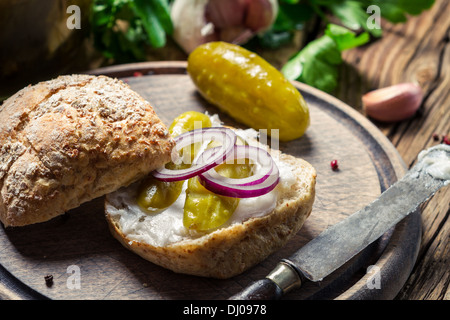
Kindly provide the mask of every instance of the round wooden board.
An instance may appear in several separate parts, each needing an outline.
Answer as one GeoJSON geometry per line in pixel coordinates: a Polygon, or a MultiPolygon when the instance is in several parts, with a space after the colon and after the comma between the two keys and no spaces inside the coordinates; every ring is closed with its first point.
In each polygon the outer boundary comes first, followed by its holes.
{"type": "MultiPolygon", "coordinates": [[[[225,299],[235,294],[254,281],[264,278],[281,259],[287,257],[326,228],[336,223],[369,203],[405,172],[405,165],[395,149],[381,132],[359,113],[331,96],[300,83],[294,83],[308,103],[311,113],[311,126],[302,138],[280,145],[280,150],[308,160],[317,170],[316,198],[312,214],[298,234],[283,248],[247,272],[228,280],[209,279],[173,273],[144,260],[123,247],[110,235],[103,213],[103,198],[99,198],[48,222],[19,228],[0,229],[0,298],[15,299],[225,299]],[[335,158],[339,163],[339,171],[332,171],[329,162],[335,158]],[[53,284],[47,287],[44,276],[53,275],[53,284]]],[[[301,289],[286,295],[284,299],[392,299],[402,287],[411,271],[417,255],[420,238],[420,211],[405,219],[381,238],[320,283],[307,283],[301,289]],[[366,273],[367,267],[374,265],[379,273],[366,273]]],[[[186,72],[186,62],[150,62],[105,68],[92,72],[121,78],[150,102],[162,120],[168,124],[180,113],[190,110],[207,111],[212,114],[218,113],[224,123],[238,127],[244,127],[205,101],[198,93],[186,72]],[[134,77],[134,72],[141,72],[144,76],[134,77]]]]}

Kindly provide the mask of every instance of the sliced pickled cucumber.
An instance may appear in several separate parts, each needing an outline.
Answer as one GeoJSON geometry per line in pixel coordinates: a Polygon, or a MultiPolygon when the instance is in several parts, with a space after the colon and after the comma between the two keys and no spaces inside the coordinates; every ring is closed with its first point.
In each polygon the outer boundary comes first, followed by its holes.
{"type": "Polygon", "coordinates": [[[189,111],[184,113],[183,113],[176,118],[174,120],[169,128],[169,131],[172,136],[175,137],[185,132],[193,130],[197,128],[202,128],[211,127],[212,123],[211,122],[210,117],[203,113],[198,112],[194,111],[189,111]]]}
{"type": "MultiPolygon", "coordinates": [[[[204,188],[200,183],[197,177],[189,179],[186,194],[186,199],[184,209],[183,223],[186,228],[199,231],[207,231],[219,227],[227,222],[238,206],[240,199],[217,195],[204,188]]],[[[247,160],[240,165],[238,161],[236,164],[221,164],[214,169],[220,174],[227,177],[236,179],[241,178],[246,178],[252,174],[252,166],[247,160]]]]}
{"type": "Polygon", "coordinates": [[[139,190],[137,201],[138,205],[148,213],[156,213],[168,207],[175,202],[180,195],[182,190],[183,181],[170,182],[166,182],[158,180],[149,175],[142,183],[139,190]]]}
{"type": "MultiPolygon", "coordinates": [[[[183,113],[176,118],[174,120],[169,128],[169,131],[172,136],[175,137],[185,132],[191,131],[195,129],[210,127],[212,124],[210,118],[206,114],[195,111],[190,111],[183,113]]],[[[184,160],[184,163],[191,164],[194,160],[195,156],[198,152],[200,147],[202,143],[198,142],[184,148],[179,152],[181,157],[187,157],[188,161],[184,160]]]]}
{"type": "MultiPolygon", "coordinates": [[[[186,228],[199,231],[207,231],[218,227],[224,224],[229,219],[236,209],[239,203],[239,199],[217,195],[204,188],[196,177],[188,179],[186,190],[186,198],[184,208],[183,223],[186,228]]],[[[141,185],[138,193],[137,202],[142,209],[149,213],[156,213],[168,207],[175,202],[182,192],[184,181],[172,182],[164,182],[149,176],[141,185]]],[[[211,123],[210,119],[207,115],[197,112],[191,111],[183,114],[175,119],[169,129],[172,135],[175,136],[194,129],[198,127],[210,127],[211,123]]],[[[234,163],[225,163],[218,166],[214,169],[223,176],[236,179],[249,177],[252,173],[253,165],[249,163],[248,159],[244,160],[240,159],[234,163]]],[[[187,164],[175,164],[171,162],[165,166],[171,169],[178,169],[185,168],[187,164]]],[[[241,137],[237,143],[240,144],[247,144],[241,137]]],[[[219,146],[213,143],[209,143],[208,148],[219,146]]],[[[192,149],[190,155],[194,158],[196,150],[192,149]]]]}
{"type": "MultiPolygon", "coordinates": [[[[156,213],[168,207],[174,203],[180,195],[182,190],[183,181],[169,182],[164,182],[156,179],[149,175],[140,186],[138,193],[137,200],[138,205],[145,211],[148,213],[156,213]]],[[[209,117],[201,112],[189,111],[178,116],[172,123],[169,129],[169,131],[174,137],[187,131],[190,131],[197,127],[211,127],[211,122],[209,117]]],[[[166,167],[173,170],[180,169],[184,169],[190,167],[199,146],[192,145],[191,147],[187,147],[191,157],[191,161],[186,161],[179,164],[175,164],[172,162],[167,163],[166,167]]]]}
{"type": "Polygon", "coordinates": [[[203,187],[200,183],[197,177],[189,179],[186,194],[186,199],[184,209],[183,223],[186,228],[199,231],[205,231],[219,227],[228,220],[235,210],[239,203],[239,199],[221,196],[214,194],[203,187]]]}
{"type": "Polygon", "coordinates": [[[261,57],[237,45],[218,41],[207,43],[198,47],[189,55],[187,70],[192,80],[201,94],[210,102],[215,105],[238,121],[255,129],[267,129],[267,135],[278,134],[281,141],[288,141],[301,137],[309,126],[310,121],[309,110],[301,94],[280,72],[261,57]]]}

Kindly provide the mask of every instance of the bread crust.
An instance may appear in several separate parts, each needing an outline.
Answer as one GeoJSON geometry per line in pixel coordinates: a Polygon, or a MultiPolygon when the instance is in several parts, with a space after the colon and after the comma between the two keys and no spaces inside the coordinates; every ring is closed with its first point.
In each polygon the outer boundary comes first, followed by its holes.
{"type": "Polygon", "coordinates": [[[118,222],[118,217],[109,214],[107,208],[111,204],[106,196],[105,204],[106,216],[112,235],[127,248],[147,260],[178,273],[182,273],[206,277],[225,279],[238,275],[263,260],[286,244],[300,229],[311,212],[315,196],[316,171],[307,161],[285,154],[279,154],[280,159],[294,167],[295,183],[278,200],[276,208],[270,213],[262,217],[251,218],[247,221],[222,228],[198,238],[186,240],[165,246],[155,246],[145,243],[129,239],[122,231],[118,222]]]}
{"type": "Polygon", "coordinates": [[[157,116],[151,105],[122,81],[104,76],[80,75],[68,75],[24,88],[8,99],[0,107],[0,219],[5,226],[21,226],[46,221],[69,210],[85,202],[111,192],[143,177],[151,171],[169,161],[174,142],[165,126],[157,116]]]}

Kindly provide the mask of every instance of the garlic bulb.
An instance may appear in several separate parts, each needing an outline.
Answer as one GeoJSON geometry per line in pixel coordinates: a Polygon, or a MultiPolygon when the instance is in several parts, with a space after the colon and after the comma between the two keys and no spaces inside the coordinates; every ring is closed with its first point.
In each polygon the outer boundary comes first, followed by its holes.
{"type": "Polygon", "coordinates": [[[278,0],[175,0],[171,9],[171,17],[174,28],[173,39],[182,47],[185,52],[189,53],[199,45],[207,42],[220,40],[237,44],[241,44],[246,42],[257,33],[266,31],[274,22],[278,13],[278,0]]]}

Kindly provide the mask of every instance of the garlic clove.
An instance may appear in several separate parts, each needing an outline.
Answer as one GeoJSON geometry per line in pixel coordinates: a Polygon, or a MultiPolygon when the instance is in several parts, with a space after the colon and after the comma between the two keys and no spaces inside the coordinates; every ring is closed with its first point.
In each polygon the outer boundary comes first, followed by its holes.
{"type": "Polygon", "coordinates": [[[401,83],[396,85],[391,86],[375,90],[367,93],[362,97],[363,109],[366,115],[376,120],[384,122],[394,122],[404,120],[413,116],[421,105],[423,98],[423,93],[421,87],[413,83],[401,83]]]}
{"type": "Polygon", "coordinates": [[[177,0],[172,4],[171,11],[171,18],[173,25],[173,38],[186,53],[190,53],[192,51],[198,46],[207,42],[219,40],[219,35],[215,33],[213,25],[208,25],[205,16],[205,9],[209,0],[177,0]]]}
{"type": "Polygon", "coordinates": [[[247,0],[209,0],[206,6],[205,11],[205,15],[207,20],[212,22],[217,28],[225,28],[232,27],[241,26],[244,20],[244,15],[246,10],[247,4],[247,0]]]}
{"type": "Polygon", "coordinates": [[[255,32],[267,30],[274,22],[278,13],[278,4],[277,0],[248,0],[247,13],[245,19],[245,26],[255,32]]]}
{"type": "Polygon", "coordinates": [[[249,40],[254,36],[254,33],[249,29],[244,28],[244,27],[239,26],[237,27],[231,27],[225,28],[220,30],[220,40],[222,41],[240,45],[241,44],[245,43],[249,40]]]}

